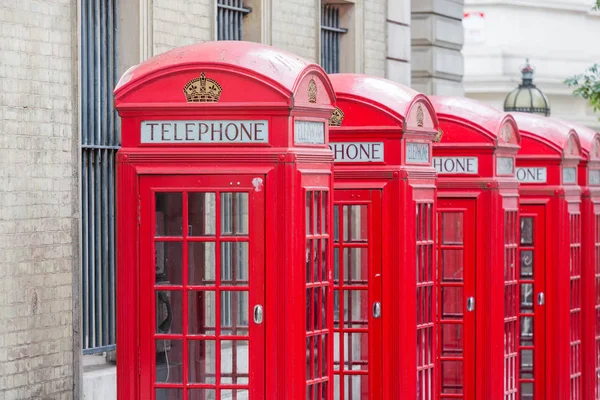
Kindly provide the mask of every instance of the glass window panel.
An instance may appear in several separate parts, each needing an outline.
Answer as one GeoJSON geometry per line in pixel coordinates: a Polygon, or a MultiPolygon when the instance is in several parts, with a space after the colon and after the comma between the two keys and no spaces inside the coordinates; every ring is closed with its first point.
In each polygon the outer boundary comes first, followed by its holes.
{"type": "Polygon", "coordinates": [[[322,287],[321,288],[321,296],[322,300],[321,305],[321,329],[326,329],[328,328],[327,321],[327,316],[328,294],[329,288],[328,286],[324,286],[322,287]]]}
{"type": "Polygon", "coordinates": [[[248,328],[248,311],[249,307],[248,296],[248,291],[221,291],[220,296],[221,294],[221,335],[243,335],[247,334],[248,328]]]}
{"type": "Polygon", "coordinates": [[[442,314],[443,318],[448,319],[458,319],[462,318],[463,314],[463,287],[442,287],[442,314]]]}
{"type": "Polygon", "coordinates": [[[365,290],[344,290],[344,327],[349,328],[364,328],[368,326],[369,313],[368,292],[365,290]]]}
{"type": "Polygon", "coordinates": [[[521,352],[521,371],[533,372],[533,350],[529,349],[522,349],[521,352]]]}
{"type": "Polygon", "coordinates": [[[340,360],[340,348],[341,350],[340,341],[340,335],[342,335],[338,332],[334,332],[333,334],[334,346],[333,356],[334,366],[334,371],[338,371],[339,370],[340,360]]]}
{"type": "Polygon", "coordinates": [[[533,255],[533,250],[521,250],[520,257],[520,273],[522,278],[533,278],[533,270],[534,266],[533,261],[534,253],[533,255]]]}
{"type": "Polygon", "coordinates": [[[163,383],[182,383],[183,363],[183,349],[181,340],[163,339],[155,340],[156,352],[156,382],[163,383]]]}
{"type": "Polygon", "coordinates": [[[326,239],[322,239],[321,242],[321,281],[324,282],[328,281],[328,262],[327,258],[328,254],[327,249],[328,251],[328,240],[326,239]]]}
{"type": "Polygon", "coordinates": [[[351,205],[343,207],[344,242],[364,242],[367,240],[368,228],[368,222],[367,205],[351,205]]]}
{"type": "Polygon", "coordinates": [[[188,334],[215,335],[215,312],[216,308],[215,295],[215,291],[188,291],[188,307],[189,311],[188,316],[188,334]]]}
{"type": "Polygon", "coordinates": [[[532,312],[533,308],[534,294],[534,288],[533,284],[529,283],[522,283],[521,286],[521,301],[520,306],[522,311],[527,310],[532,312]]]}
{"type": "Polygon", "coordinates": [[[334,308],[333,306],[334,313],[334,317],[333,315],[334,321],[334,328],[339,328],[340,305],[340,298],[339,300],[340,295],[340,291],[338,290],[334,290],[334,308]]]}
{"type": "MultiPolygon", "coordinates": [[[[155,389],[155,399],[158,400],[183,400],[183,390],[181,389],[172,389],[159,388],[155,389]]],[[[209,400],[208,398],[205,400],[209,400]]]]}
{"type": "Polygon", "coordinates": [[[463,231],[464,227],[463,220],[463,212],[442,212],[441,234],[442,244],[451,245],[459,245],[463,243],[463,231]]]}
{"type": "Polygon", "coordinates": [[[188,285],[207,285],[214,286],[216,277],[215,272],[215,242],[188,242],[188,285]]]}
{"type": "Polygon", "coordinates": [[[221,343],[221,362],[220,366],[221,372],[221,384],[248,384],[249,361],[249,342],[245,340],[237,340],[233,341],[227,340],[223,340],[221,343]]]}
{"type": "Polygon", "coordinates": [[[328,233],[329,229],[328,222],[329,224],[327,209],[328,211],[328,192],[324,191],[321,195],[321,213],[322,225],[322,229],[321,233],[325,234],[328,233]]]}
{"type": "Polygon", "coordinates": [[[533,400],[534,398],[534,384],[531,382],[521,382],[520,387],[520,399],[523,400],[533,400]]]}
{"type": "Polygon", "coordinates": [[[234,285],[241,285],[248,286],[248,281],[249,271],[248,242],[221,242],[221,284],[227,286],[234,285]]]}
{"type": "Polygon", "coordinates": [[[463,250],[444,249],[441,256],[442,276],[443,281],[452,282],[458,282],[463,280],[463,250]]]}
{"type": "Polygon", "coordinates": [[[182,293],[179,291],[156,291],[155,305],[156,309],[156,333],[161,334],[182,334],[182,293]]]}
{"type": "Polygon", "coordinates": [[[353,376],[345,375],[345,384],[344,392],[345,390],[344,400],[359,399],[369,399],[368,385],[369,377],[368,375],[351,375],[353,376]]]}
{"type": "MultiPolygon", "coordinates": [[[[312,288],[308,288],[307,290],[306,288],[306,330],[308,331],[312,331],[314,330],[314,326],[313,324],[314,320],[313,311],[313,302],[316,300],[313,297],[313,290],[312,288]]],[[[317,299],[316,299],[317,302],[319,300],[317,299]]]]}
{"type": "Polygon", "coordinates": [[[313,362],[312,358],[313,350],[313,337],[307,337],[306,340],[306,378],[307,380],[312,379],[314,379],[313,372],[313,362]]]}
{"type": "Polygon", "coordinates": [[[313,273],[311,267],[311,262],[313,258],[313,242],[315,241],[307,239],[306,242],[306,283],[312,283],[312,279],[313,273]]]}
{"type": "Polygon", "coordinates": [[[221,392],[221,400],[248,400],[249,398],[249,391],[245,389],[222,389],[221,392]]]}
{"type": "Polygon", "coordinates": [[[215,341],[211,340],[188,340],[188,379],[190,383],[198,383],[215,384],[216,380],[215,374],[216,368],[216,352],[215,341]]]}
{"type": "MultiPolygon", "coordinates": [[[[188,390],[188,400],[216,400],[216,391],[213,389],[192,389],[188,390]]],[[[169,399],[164,399],[167,400],[171,400],[169,399]]]]}
{"type": "Polygon", "coordinates": [[[315,240],[314,243],[315,249],[313,253],[314,254],[313,265],[313,282],[320,282],[321,278],[321,263],[320,265],[321,257],[320,258],[321,250],[321,241],[319,240],[315,240]]]}
{"type": "Polygon", "coordinates": [[[319,216],[320,206],[320,202],[321,192],[316,191],[313,195],[313,207],[312,211],[313,223],[313,232],[316,234],[320,232],[319,216]]]}
{"type": "Polygon", "coordinates": [[[533,317],[528,316],[525,316],[521,317],[520,325],[520,329],[521,339],[524,340],[531,340],[533,337],[533,317]]]}
{"type": "Polygon", "coordinates": [[[461,356],[463,353],[464,343],[464,339],[463,328],[462,324],[442,324],[441,341],[442,339],[442,356],[457,357],[461,356]]]}
{"type": "Polygon", "coordinates": [[[312,359],[313,371],[313,376],[318,379],[321,375],[319,369],[319,362],[321,358],[320,356],[321,348],[321,336],[319,335],[313,338],[314,342],[313,361],[312,359]]]}
{"type": "Polygon", "coordinates": [[[214,235],[216,230],[216,198],[215,193],[195,192],[188,193],[188,236],[199,236],[214,235]]]}
{"type": "Polygon", "coordinates": [[[182,242],[155,242],[155,280],[157,285],[182,285],[182,242]]]}
{"type": "Polygon", "coordinates": [[[521,217],[521,245],[533,245],[533,217],[521,217]]]}
{"type": "Polygon", "coordinates": [[[182,236],[182,193],[156,193],[155,197],[156,201],[155,215],[156,221],[156,236],[182,236]]]}
{"type": "Polygon", "coordinates": [[[328,345],[327,334],[325,334],[321,336],[321,343],[322,347],[321,356],[321,362],[322,368],[321,372],[321,377],[327,377],[328,373],[328,363],[327,359],[328,345]]]}
{"type": "Polygon", "coordinates": [[[463,361],[459,360],[450,360],[446,361],[442,361],[441,371],[442,389],[442,394],[463,394],[463,377],[464,373],[463,368],[463,361]]]}
{"type": "Polygon", "coordinates": [[[360,332],[361,333],[353,332],[352,333],[344,332],[344,370],[349,370],[353,371],[362,370],[368,370],[368,334],[360,332]]]}
{"type": "Polygon", "coordinates": [[[312,192],[307,191],[306,194],[306,202],[305,200],[306,206],[305,214],[306,222],[305,220],[306,230],[306,234],[309,235],[312,233],[311,215],[312,197],[312,192]]]}
{"type": "Polygon", "coordinates": [[[225,193],[221,193],[221,235],[248,235],[248,194],[239,192],[227,192],[225,193]]]}
{"type": "Polygon", "coordinates": [[[339,257],[340,250],[339,248],[335,248],[333,249],[334,255],[334,263],[333,268],[334,266],[334,283],[337,284],[339,283],[339,274],[340,270],[339,266],[340,262],[339,257]]]}
{"type": "Polygon", "coordinates": [[[344,248],[344,282],[348,284],[360,284],[364,285],[368,283],[368,248],[344,248]]]}
{"type": "Polygon", "coordinates": [[[339,210],[340,206],[336,205],[334,205],[334,242],[337,243],[339,242],[339,218],[340,218],[339,214],[339,210]]]}

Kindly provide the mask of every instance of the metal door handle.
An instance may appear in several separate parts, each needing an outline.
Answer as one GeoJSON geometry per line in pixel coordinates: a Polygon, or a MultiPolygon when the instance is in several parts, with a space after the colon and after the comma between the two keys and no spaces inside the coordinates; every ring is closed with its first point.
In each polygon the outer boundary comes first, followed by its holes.
{"type": "Polygon", "coordinates": [[[469,297],[467,300],[467,310],[468,312],[472,312],[475,308],[475,298],[473,297],[469,297]]]}
{"type": "Polygon", "coordinates": [[[545,296],[543,292],[539,292],[541,293],[538,293],[538,305],[540,305],[540,306],[545,304],[545,296]]]}
{"type": "Polygon", "coordinates": [[[373,317],[376,318],[380,318],[381,316],[381,303],[379,302],[375,302],[373,305],[373,317]]]}
{"type": "Polygon", "coordinates": [[[263,309],[261,305],[256,305],[255,304],[253,317],[255,325],[256,324],[261,324],[263,320],[263,309]]]}

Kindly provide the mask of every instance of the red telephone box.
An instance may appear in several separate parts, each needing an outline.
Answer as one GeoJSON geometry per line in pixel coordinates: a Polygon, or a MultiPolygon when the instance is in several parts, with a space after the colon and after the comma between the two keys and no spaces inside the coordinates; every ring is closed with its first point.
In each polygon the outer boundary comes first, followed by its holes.
{"type": "Polygon", "coordinates": [[[579,165],[578,172],[578,181],[582,190],[581,215],[582,263],[581,267],[582,301],[581,313],[582,317],[582,399],[600,399],[600,134],[587,127],[565,121],[558,120],[576,131],[580,139],[582,151],[582,160],[579,165]]]}
{"type": "Polygon", "coordinates": [[[337,108],[330,119],[330,146],[334,155],[334,399],[430,399],[434,397],[435,331],[434,251],[435,171],[431,165],[431,142],[437,131],[437,119],[428,97],[386,79],[354,74],[329,75],[337,96],[337,108]]]}
{"type": "Polygon", "coordinates": [[[269,46],[243,42],[213,42],[178,48],[155,57],[127,71],[115,90],[116,106],[122,118],[123,146],[118,155],[118,287],[118,327],[117,336],[118,394],[120,399],[192,400],[225,399],[296,399],[319,400],[332,398],[332,337],[333,277],[331,249],[333,158],[328,146],[328,123],[336,97],[322,68],[269,46]]]}
{"type": "Polygon", "coordinates": [[[581,149],[579,139],[575,131],[553,119],[532,114],[514,113],[522,138],[522,146],[517,157],[517,177],[520,182],[520,270],[519,274],[520,295],[519,308],[520,336],[519,348],[520,354],[519,376],[521,398],[534,399],[583,399],[581,380],[581,339],[581,262],[582,258],[581,239],[581,190],[577,183],[577,169],[580,159],[581,149]]]}
{"type": "Polygon", "coordinates": [[[518,329],[517,322],[517,270],[516,263],[518,240],[518,183],[515,177],[515,157],[520,145],[520,136],[514,120],[511,116],[469,99],[433,96],[432,101],[439,119],[442,133],[441,141],[433,146],[433,162],[438,174],[438,201],[437,205],[438,227],[438,320],[439,398],[486,399],[515,399],[517,391],[516,378],[518,329]]]}

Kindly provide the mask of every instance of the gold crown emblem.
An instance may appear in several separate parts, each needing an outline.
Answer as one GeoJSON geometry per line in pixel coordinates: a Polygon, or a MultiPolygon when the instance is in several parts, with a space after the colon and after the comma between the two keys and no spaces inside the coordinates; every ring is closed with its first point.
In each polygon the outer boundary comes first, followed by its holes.
{"type": "Polygon", "coordinates": [[[421,104],[419,104],[417,109],[417,113],[416,117],[417,121],[417,126],[419,127],[423,127],[424,121],[424,115],[423,110],[421,104]]]}
{"type": "Polygon", "coordinates": [[[434,136],[433,141],[433,142],[438,143],[441,141],[443,134],[443,130],[442,132],[441,128],[438,128],[438,133],[434,136]]]}
{"type": "Polygon", "coordinates": [[[315,80],[311,78],[308,85],[308,99],[310,103],[316,103],[317,99],[317,86],[315,80]]]}
{"type": "Polygon", "coordinates": [[[335,107],[337,108],[333,111],[329,121],[329,126],[341,126],[342,122],[344,118],[344,114],[342,110],[338,107],[335,107]]]}
{"type": "Polygon", "coordinates": [[[202,72],[200,77],[189,81],[185,86],[183,90],[186,96],[188,102],[218,102],[222,91],[221,87],[214,79],[207,79],[204,72],[202,72]]]}

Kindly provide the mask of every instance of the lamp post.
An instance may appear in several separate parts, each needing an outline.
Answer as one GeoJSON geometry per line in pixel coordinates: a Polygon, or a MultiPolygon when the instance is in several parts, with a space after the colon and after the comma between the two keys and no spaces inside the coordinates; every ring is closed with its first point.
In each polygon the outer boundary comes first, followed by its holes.
{"type": "Polygon", "coordinates": [[[504,102],[504,111],[509,112],[519,112],[532,113],[546,116],[550,116],[550,104],[547,98],[539,88],[537,88],[533,82],[533,77],[534,71],[527,58],[526,62],[526,66],[521,70],[522,74],[522,83],[507,95],[504,102]]]}

